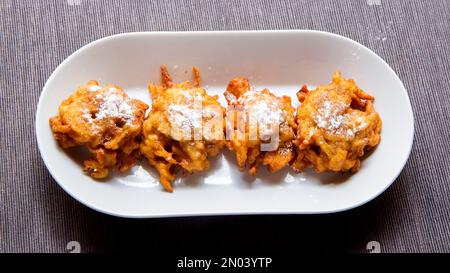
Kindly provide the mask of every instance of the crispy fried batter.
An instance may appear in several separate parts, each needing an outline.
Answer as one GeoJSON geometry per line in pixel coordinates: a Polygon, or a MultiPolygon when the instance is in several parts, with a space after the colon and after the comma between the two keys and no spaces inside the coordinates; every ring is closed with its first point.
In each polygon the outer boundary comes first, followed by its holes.
{"type": "Polygon", "coordinates": [[[224,93],[229,105],[227,112],[227,147],[236,153],[237,163],[242,172],[248,164],[250,175],[256,175],[259,164],[267,165],[269,172],[275,172],[288,165],[294,157],[294,148],[292,142],[295,137],[295,133],[296,124],[294,118],[295,109],[292,107],[290,97],[286,96],[278,97],[273,94],[267,89],[260,91],[252,89],[247,79],[241,77],[237,77],[229,82],[226,92],[224,93]]]}
{"type": "Polygon", "coordinates": [[[200,88],[200,76],[197,68],[193,67],[194,81],[194,86],[188,81],[178,84],[174,84],[165,66],[161,66],[161,72],[162,86],[153,84],[148,87],[153,101],[152,110],[144,123],[143,140],[140,149],[142,153],[147,159],[149,164],[157,169],[160,175],[160,182],[167,192],[173,192],[172,183],[176,176],[176,171],[180,169],[188,173],[207,170],[209,166],[208,157],[218,155],[224,144],[224,124],[223,117],[225,112],[223,107],[219,104],[217,96],[209,96],[204,88],[200,88]]]}
{"type": "Polygon", "coordinates": [[[147,105],[139,100],[129,98],[120,87],[113,85],[107,85],[102,88],[97,81],[89,81],[86,85],[79,87],[75,94],[62,102],[59,108],[59,115],[51,118],[50,123],[55,138],[63,148],[78,146],[86,146],[93,156],[84,162],[84,169],[92,178],[104,178],[108,176],[109,170],[118,167],[121,172],[127,171],[134,165],[139,154],[139,136],[141,131],[147,105]]]}
{"type": "Polygon", "coordinates": [[[380,135],[382,123],[380,118],[373,105],[374,98],[358,88],[354,81],[342,78],[340,73],[336,71],[330,84],[318,87],[314,90],[309,92],[305,85],[297,94],[298,98],[302,104],[297,110],[296,121],[298,123],[296,145],[298,149],[298,156],[293,165],[293,169],[300,170],[306,167],[314,167],[317,172],[329,171],[340,172],[357,172],[360,167],[360,159],[366,151],[375,147],[380,141],[380,135]]]}

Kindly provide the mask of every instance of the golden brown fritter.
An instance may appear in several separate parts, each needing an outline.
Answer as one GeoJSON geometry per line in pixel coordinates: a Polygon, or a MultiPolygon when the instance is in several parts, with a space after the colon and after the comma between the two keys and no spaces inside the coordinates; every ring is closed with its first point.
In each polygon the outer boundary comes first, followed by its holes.
{"type": "Polygon", "coordinates": [[[269,172],[275,172],[288,165],[294,157],[294,148],[292,142],[295,137],[296,124],[294,118],[295,109],[292,107],[290,97],[286,96],[278,97],[273,94],[267,89],[261,91],[257,91],[252,88],[246,78],[238,77],[230,81],[224,94],[229,106],[227,110],[226,126],[227,134],[227,147],[236,153],[237,163],[242,172],[248,164],[250,175],[256,175],[259,164],[267,165],[269,172]]]}
{"type": "Polygon", "coordinates": [[[166,67],[162,66],[161,71],[162,86],[150,84],[149,88],[153,101],[152,109],[144,124],[143,139],[141,146],[141,152],[147,159],[149,164],[157,169],[160,175],[160,182],[166,191],[173,192],[172,182],[176,176],[176,171],[180,169],[188,173],[203,171],[209,168],[209,162],[208,157],[217,155],[224,145],[224,109],[217,100],[218,96],[209,96],[204,88],[199,88],[200,78],[198,68],[193,67],[194,81],[194,86],[188,81],[177,84],[173,83],[166,67]]]}
{"type": "Polygon", "coordinates": [[[128,170],[134,165],[139,154],[139,139],[145,114],[149,106],[138,100],[129,98],[120,87],[113,85],[107,85],[101,88],[97,81],[89,81],[86,85],[79,87],[75,94],[62,102],[59,108],[59,115],[51,118],[50,123],[55,138],[64,149],[76,146],[86,146],[93,156],[84,162],[84,169],[92,178],[104,178],[108,176],[109,170],[118,167],[120,172],[124,172],[128,170]]]}
{"type": "Polygon", "coordinates": [[[298,155],[293,167],[296,171],[308,167],[314,167],[317,172],[332,171],[337,172],[358,171],[360,167],[360,159],[366,151],[375,147],[380,141],[380,135],[382,123],[380,117],[373,107],[374,97],[366,93],[357,86],[354,81],[342,78],[340,73],[336,71],[330,84],[318,87],[310,92],[304,85],[297,95],[301,103],[297,111],[296,120],[298,124],[296,146],[298,150],[298,155]]]}

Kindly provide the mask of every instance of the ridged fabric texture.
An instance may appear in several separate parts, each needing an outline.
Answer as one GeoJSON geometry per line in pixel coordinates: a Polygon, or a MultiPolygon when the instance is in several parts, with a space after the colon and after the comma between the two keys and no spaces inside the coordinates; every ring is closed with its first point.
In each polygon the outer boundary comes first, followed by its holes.
{"type": "Polygon", "coordinates": [[[0,104],[3,125],[1,131],[0,236],[0,252],[69,252],[66,248],[69,241],[79,241],[82,252],[122,252],[177,249],[182,252],[195,248],[206,251],[212,248],[224,250],[238,249],[242,251],[280,251],[333,253],[342,252],[367,252],[367,242],[378,241],[382,252],[450,252],[449,173],[449,144],[450,24],[450,2],[446,0],[436,1],[407,0],[397,1],[375,0],[333,1],[136,1],[90,0],[24,1],[0,0],[0,104]],[[415,121],[415,138],[411,157],[396,182],[378,198],[362,207],[346,212],[328,215],[246,216],[231,216],[136,220],[114,218],[88,209],[67,195],[53,180],[40,157],[35,138],[35,112],[40,92],[51,73],[66,57],[87,43],[112,34],[137,31],[232,30],[252,30],[256,29],[311,29],[327,31],[346,36],[365,45],[381,56],[398,74],[410,95],[415,121]]]}

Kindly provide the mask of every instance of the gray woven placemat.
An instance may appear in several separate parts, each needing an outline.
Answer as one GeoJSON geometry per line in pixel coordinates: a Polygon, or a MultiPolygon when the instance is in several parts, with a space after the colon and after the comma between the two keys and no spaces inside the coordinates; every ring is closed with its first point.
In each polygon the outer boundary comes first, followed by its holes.
{"type": "Polygon", "coordinates": [[[116,251],[137,251],[155,248],[188,250],[190,247],[251,250],[279,250],[292,249],[325,252],[367,252],[366,245],[369,241],[379,241],[382,252],[450,252],[449,177],[449,163],[450,4],[449,0],[433,1],[398,1],[376,0],[330,1],[114,1],[93,0],[23,1],[0,0],[0,79],[2,128],[1,133],[0,236],[0,252],[65,252],[68,241],[79,241],[83,252],[116,251]],[[389,63],[402,79],[409,93],[415,117],[415,140],[411,157],[395,184],[377,199],[364,206],[344,213],[315,216],[246,216],[135,220],[121,219],[100,214],[85,207],[67,195],[52,179],[40,158],[34,135],[34,116],[39,95],[46,80],[57,65],[73,52],[87,43],[112,34],[135,31],[230,30],[244,30],[249,29],[315,29],[337,33],[358,41],[372,49],[389,63]]]}

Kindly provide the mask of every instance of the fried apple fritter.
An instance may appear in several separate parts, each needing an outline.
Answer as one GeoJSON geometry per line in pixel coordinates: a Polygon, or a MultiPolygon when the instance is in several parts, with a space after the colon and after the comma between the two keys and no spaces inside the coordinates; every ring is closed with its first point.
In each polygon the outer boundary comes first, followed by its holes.
{"type": "Polygon", "coordinates": [[[381,137],[380,135],[382,124],[379,114],[374,109],[374,97],[366,93],[358,87],[354,81],[344,79],[339,72],[335,72],[332,81],[329,85],[320,86],[310,92],[305,85],[297,94],[298,98],[301,103],[296,113],[297,131],[297,138],[295,142],[298,149],[298,156],[293,165],[293,169],[300,170],[306,167],[314,167],[317,172],[331,171],[336,172],[355,172],[359,170],[361,164],[360,160],[364,153],[379,144],[381,137]]]}
{"type": "Polygon", "coordinates": [[[204,88],[199,87],[200,83],[199,69],[193,67],[194,81],[194,86],[188,81],[174,85],[166,67],[162,65],[161,72],[162,85],[150,84],[148,88],[152,97],[153,103],[151,111],[144,123],[143,140],[140,149],[150,165],[156,168],[160,175],[160,182],[164,189],[169,192],[173,191],[172,183],[176,177],[177,170],[181,170],[187,173],[197,172],[207,170],[210,165],[208,157],[215,156],[220,152],[224,145],[224,109],[217,100],[219,96],[209,96],[204,88]]]}
{"type": "Polygon", "coordinates": [[[243,171],[248,165],[249,169],[249,174],[256,175],[259,164],[267,165],[269,172],[275,172],[289,164],[294,157],[294,148],[292,142],[295,137],[296,124],[294,118],[295,109],[291,106],[291,100],[289,96],[277,97],[267,89],[260,91],[256,90],[250,86],[248,79],[241,77],[237,77],[230,81],[224,94],[229,106],[227,110],[226,126],[227,134],[227,147],[236,153],[237,162],[240,170],[243,171]]]}
{"type": "Polygon", "coordinates": [[[134,165],[139,154],[139,140],[145,113],[149,106],[138,100],[129,98],[120,87],[113,85],[108,85],[101,87],[97,81],[89,81],[86,85],[79,87],[74,94],[62,102],[59,108],[59,115],[50,118],[50,125],[55,138],[63,149],[78,146],[86,146],[92,155],[90,159],[84,161],[84,169],[91,177],[100,179],[108,176],[110,170],[118,167],[120,172],[126,172],[134,165]]]}

